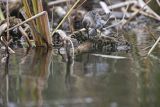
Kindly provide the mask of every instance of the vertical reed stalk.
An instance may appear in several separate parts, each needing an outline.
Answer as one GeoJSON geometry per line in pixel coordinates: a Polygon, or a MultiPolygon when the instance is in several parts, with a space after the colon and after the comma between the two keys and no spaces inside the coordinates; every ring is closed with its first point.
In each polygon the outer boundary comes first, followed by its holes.
{"type": "MultiPolygon", "coordinates": [[[[45,14],[41,16],[36,18],[36,19],[31,21],[30,26],[32,26],[32,30],[36,46],[46,46],[46,45],[50,47],[52,46],[52,39],[50,35],[50,29],[48,17],[48,15],[45,11],[45,14]]],[[[31,18],[32,16],[40,13],[43,12],[42,0],[31,0],[31,7],[29,4],[27,0],[23,0],[24,8],[25,11],[28,18],[31,18]]]]}
{"type": "MultiPolygon", "coordinates": [[[[6,11],[7,21],[7,29],[9,29],[9,4],[8,0],[7,0],[7,4],[6,9],[7,13],[6,11]]],[[[7,31],[7,41],[9,41],[9,31],[7,31]]]]}

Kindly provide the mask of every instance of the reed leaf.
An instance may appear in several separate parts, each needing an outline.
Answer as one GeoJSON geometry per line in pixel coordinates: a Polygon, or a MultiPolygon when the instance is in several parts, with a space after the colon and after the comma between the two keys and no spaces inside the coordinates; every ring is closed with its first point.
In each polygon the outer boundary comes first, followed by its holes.
{"type": "MultiPolygon", "coordinates": [[[[46,14],[40,17],[39,24],[40,28],[42,32],[45,36],[44,37],[50,47],[52,44],[52,39],[50,35],[50,29],[48,15],[46,11],[46,14]],[[43,26],[43,27],[42,28],[42,26],[43,26]]],[[[38,4],[37,2],[38,6],[38,12],[39,12],[43,11],[42,0],[39,0],[38,4]]]]}
{"type": "MultiPolygon", "coordinates": [[[[33,30],[34,29],[36,28],[36,25],[34,21],[33,20],[29,23],[31,27],[32,28],[32,32],[33,38],[37,47],[37,44],[39,46],[43,43],[41,42],[39,37],[37,35],[36,37],[36,32],[34,31],[33,30]]],[[[24,6],[23,8],[25,13],[27,17],[28,18],[29,18],[33,16],[31,12],[29,4],[28,5],[28,0],[22,0],[22,2],[24,6]]]]}
{"type": "MultiPolygon", "coordinates": [[[[46,46],[46,45],[50,47],[52,46],[52,39],[50,35],[50,28],[48,24],[49,23],[47,11],[45,14],[39,17],[38,17],[30,23],[30,25],[32,29],[33,34],[35,41],[36,46],[46,46]]],[[[32,17],[32,16],[42,12],[43,11],[42,0],[31,0],[30,4],[32,5],[30,6],[28,1],[27,0],[23,0],[24,9],[28,18],[32,17]]]]}

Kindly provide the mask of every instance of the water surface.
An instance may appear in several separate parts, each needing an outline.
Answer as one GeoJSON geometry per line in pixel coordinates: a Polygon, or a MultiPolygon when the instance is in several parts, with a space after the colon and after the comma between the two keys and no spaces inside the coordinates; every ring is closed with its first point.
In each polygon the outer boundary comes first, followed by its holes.
{"type": "Polygon", "coordinates": [[[116,59],[106,58],[95,56],[90,53],[86,53],[76,56],[74,62],[67,59],[65,53],[59,54],[57,50],[53,49],[48,51],[43,49],[33,49],[27,52],[24,51],[24,49],[20,49],[16,50],[16,54],[9,55],[8,62],[10,64],[2,63],[0,65],[0,106],[5,107],[159,107],[160,105],[160,73],[159,66],[160,62],[159,49],[157,49],[152,53],[150,57],[144,57],[148,50],[143,49],[150,44],[150,36],[141,32],[140,30],[137,34],[129,34],[128,39],[132,44],[132,50],[129,52],[115,52],[111,54],[114,55],[124,56],[128,59],[116,59]]]}

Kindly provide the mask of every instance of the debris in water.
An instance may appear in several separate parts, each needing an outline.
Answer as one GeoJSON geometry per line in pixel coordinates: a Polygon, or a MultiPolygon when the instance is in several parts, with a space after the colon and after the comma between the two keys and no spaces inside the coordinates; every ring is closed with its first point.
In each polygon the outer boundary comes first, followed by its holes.
{"type": "Polygon", "coordinates": [[[98,56],[106,58],[119,59],[126,59],[128,57],[119,56],[107,55],[97,54],[93,54],[91,55],[98,56]]]}

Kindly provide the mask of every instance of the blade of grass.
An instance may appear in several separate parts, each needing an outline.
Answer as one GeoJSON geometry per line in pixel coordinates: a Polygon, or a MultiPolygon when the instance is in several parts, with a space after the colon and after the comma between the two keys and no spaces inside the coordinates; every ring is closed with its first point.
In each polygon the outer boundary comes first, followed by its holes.
{"type": "MultiPolygon", "coordinates": [[[[27,0],[22,0],[22,2],[24,6],[25,13],[28,18],[30,18],[34,15],[32,15],[30,7],[27,0]]],[[[37,36],[36,35],[36,34],[33,30],[32,33],[34,40],[36,44],[36,45],[40,45],[43,43],[39,40],[41,39],[37,36]]],[[[31,21],[29,24],[34,28],[36,28],[36,26],[35,21],[31,21]]],[[[27,19],[26,18],[26,20],[27,20],[27,19]]]]}
{"type": "Polygon", "coordinates": [[[77,0],[75,3],[67,13],[58,25],[52,33],[51,36],[57,31],[62,24],[72,11],[75,7],[80,1],[81,0],[77,0]]]}
{"type": "Polygon", "coordinates": [[[38,4],[39,0],[32,0],[33,8],[34,14],[37,14],[38,12],[38,4]]]}
{"type": "MultiPolygon", "coordinates": [[[[32,0],[32,6],[34,13],[34,15],[39,13],[43,11],[44,10],[39,10],[39,7],[40,3],[39,5],[40,0],[32,0]]],[[[40,31],[42,31],[41,20],[40,22],[40,17],[38,18],[36,18],[36,28],[35,29],[43,35],[45,34],[40,31]]],[[[40,37],[39,40],[42,46],[43,42],[44,43],[40,37]]]]}
{"type": "MultiPolygon", "coordinates": [[[[48,44],[49,45],[51,46],[52,44],[52,39],[50,35],[50,29],[48,15],[46,11],[46,14],[43,16],[41,16],[39,21],[41,22],[39,24],[41,25],[39,25],[44,36],[44,37],[48,44]]],[[[39,0],[38,5],[38,12],[39,12],[43,11],[42,0],[39,0]]]]}
{"type": "MultiPolygon", "coordinates": [[[[7,0],[7,4],[6,9],[7,13],[6,11],[7,21],[7,28],[8,30],[10,25],[9,20],[9,1],[7,0]]],[[[7,31],[7,41],[9,41],[9,31],[7,31]]]]}
{"type": "Polygon", "coordinates": [[[24,7],[24,11],[25,9],[26,14],[28,17],[32,17],[33,16],[30,10],[30,7],[27,1],[28,0],[22,0],[24,7]]]}
{"type": "Polygon", "coordinates": [[[32,45],[27,34],[20,25],[19,29],[22,34],[26,39],[27,42],[30,48],[32,45]]]}
{"type": "Polygon", "coordinates": [[[151,55],[150,54],[154,49],[156,47],[160,40],[160,36],[155,43],[149,51],[147,55],[151,55]]]}
{"type": "Polygon", "coordinates": [[[20,26],[20,24],[24,24],[24,23],[29,22],[30,26],[32,28],[33,36],[35,41],[36,47],[37,45],[40,46],[46,46],[46,45],[50,47],[51,45],[52,47],[52,37],[50,35],[50,29],[48,16],[47,12],[45,12],[43,11],[42,0],[32,0],[29,2],[28,0],[23,0],[24,8],[24,9],[26,13],[26,15],[28,19],[25,19],[27,20],[21,23],[18,25],[14,26],[16,27],[20,26]],[[31,16],[34,15],[36,16],[31,16]],[[30,3],[30,6],[29,4],[30,3]],[[34,19],[36,20],[33,20],[34,19]]]}

